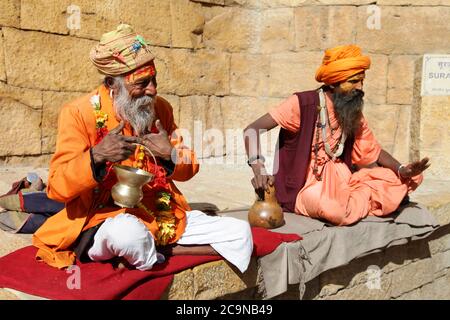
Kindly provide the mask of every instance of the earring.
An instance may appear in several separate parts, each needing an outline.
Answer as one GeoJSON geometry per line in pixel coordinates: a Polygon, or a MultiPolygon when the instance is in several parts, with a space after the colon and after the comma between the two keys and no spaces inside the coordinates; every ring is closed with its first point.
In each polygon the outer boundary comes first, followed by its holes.
{"type": "Polygon", "coordinates": [[[110,97],[112,100],[113,96],[113,89],[111,89],[110,92],[110,97]]]}

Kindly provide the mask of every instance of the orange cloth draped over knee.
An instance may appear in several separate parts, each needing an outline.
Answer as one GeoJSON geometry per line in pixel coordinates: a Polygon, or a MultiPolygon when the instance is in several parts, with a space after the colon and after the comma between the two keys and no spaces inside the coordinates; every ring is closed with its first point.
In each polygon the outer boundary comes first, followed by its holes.
{"type": "MultiPolygon", "coordinates": [[[[66,208],[48,219],[33,236],[33,245],[38,248],[37,259],[57,268],[64,268],[74,263],[75,255],[72,249],[74,244],[81,232],[100,223],[109,217],[115,216],[125,211],[136,215],[149,229],[154,235],[158,227],[153,217],[140,208],[130,209],[103,206],[110,197],[110,191],[99,188],[99,183],[94,179],[91,167],[90,148],[94,146],[97,136],[95,117],[90,100],[96,91],[90,94],[80,98],[64,106],[59,117],[56,151],[51,160],[47,191],[49,198],[66,203],[66,208]]],[[[176,148],[178,159],[173,172],[168,178],[172,194],[171,205],[175,208],[174,214],[178,221],[176,235],[171,243],[177,241],[184,231],[186,223],[186,211],[191,209],[184,197],[172,181],[186,181],[198,173],[199,167],[194,152],[181,144],[182,137],[177,139],[172,141],[176,148]]],[[[162,126],[171,135],[177,128],[174,122],[172,108],[170,103],[158,96],[155,105],[156,119],[160,119],[162,126]]],[[[108,114],[107,127],[109,131],[118,126],[119,122],[115,115],[111,100],[108,90],[103,85],[98,88],[102,110],[108,114]]],[[[132,135],[132,128],[127,124],[121,133],[128,136],[132,135]]],[[[147,198],[144,190],[143,204],[154,203],[154,199],[147,198]]],[[[133,165],[132,157],[121,163],[125,165],[133,165]]]]}
{"type": "MultiPolygon", "coordinates": [[[[394,212],[406,194],[414,190],[422,182],[423,176],[419,175],[411,179],[402,180],[391,170],[387,168],[377,167],[369,169],[362,169],[352,174],[347,165],[338,158],[334,163],[326,153],[322,139],[320,139],[319,148],[317,159],[319,173],[322,173],[322,180],[318,181],[313,173],[314,161],[314,149],[311,145],[311,159],[307,174],[307,178],[304,186],[299,192],[296,199],[295,212],[301,214],[315,218],[324,219],[336,225],[348,225],[356,222],[368,215],[384,216],[394,212]]],[[[363,117],[361,127],[355,136],[355,140],[352,155],[352,164],[363,166],[377,162],[381,149],[366,121],[363,117]]],[[[293,95],[269,112],[273,119],[283,128],[296,133],[300,127],[300,110],[297,96],[293,95]]],[[[326,103],[331,127],[336,128],[338,124],[334,111],[334,107],[330,94],[326,92],[326,103]]],[[[328,125],[326,136],[332,150],[339,141],[341,132],[340,127],[332,134],[328,125]]],[[[313,137],[317,136],[315,131],[313,137]]]]}
{"type": "Polygon", "coordinates": [[[354,45],[346,45],[344,46],[340,46],[326,50],[324,56],[322,64],[317,70],[316,75],[316,79],[318,82],[322,82],[328,85],[338,83],[347,79],[370,68],[371,59],[367,56],[363,56],[359,47],[354,45]]]}

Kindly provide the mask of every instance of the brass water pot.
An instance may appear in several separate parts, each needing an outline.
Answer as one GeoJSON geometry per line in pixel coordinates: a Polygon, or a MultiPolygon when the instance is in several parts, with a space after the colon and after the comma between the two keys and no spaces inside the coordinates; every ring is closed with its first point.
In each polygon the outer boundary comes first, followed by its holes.
{"type": "Polygon", "coordinates": [[[283,211],[281,207],[278,203],[275,194],[275,188],[273,185],[269,185],[267,189],[263,192],[256,193],[257,199],[249,210],[248,215],[248,221],[251,226],[260,227],[264,228],[269,229],[277,228],[285,224],[283,211]]]}
{"type": "Polygon", "coordinates": [[[142,187],[153,179],[154,175],[146,171],[128,166],[118,165],[114,165],[113,169],[115,171],[118,181],[111,190],[111,195],[113,199],[115,204],[121,207],[132,208],[136,206],[142,200],[143,196],[142,187]]]}

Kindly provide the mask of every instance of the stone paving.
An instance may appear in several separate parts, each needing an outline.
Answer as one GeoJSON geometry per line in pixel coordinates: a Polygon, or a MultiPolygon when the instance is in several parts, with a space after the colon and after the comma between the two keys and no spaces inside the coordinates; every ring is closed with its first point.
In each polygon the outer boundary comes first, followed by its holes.
{"type": "MultiPolygon", "coordinates": [[[[199,173],[189,181],[176,183],[181,192],[184,194],[190,203],[207,203],[215,205],[221,210],[245,209],[251,206],[255,199],[255,195],[250,182],[252,175],[251,169],[243,165],[237,166],[215,164],[210,161],[205,161],[202,165],[199,173]]],[[[450,202],[450,180],[433,180],[425,178],[424,183],[411,196],[412,200],[422,203],[428,207],[434,209],[443,207],[447,213],[450,202]]],[[[29,172],[36,172],[46,181],[48,177],[48,168],[19,167],[0,167],[0,194],[7,192],[13,182],[23,177],[29,172]]],[[[30,244],[31,235],[26,235],[10,234],[0,230],[0,256],[5,255],[15,250],[30,244]]],[[[12,299],[12,295],[0,291],[0,299],[12,299]]],[[[448,214],[444,214],[442,218],[441,223],[448,223],[448,214]]]]}

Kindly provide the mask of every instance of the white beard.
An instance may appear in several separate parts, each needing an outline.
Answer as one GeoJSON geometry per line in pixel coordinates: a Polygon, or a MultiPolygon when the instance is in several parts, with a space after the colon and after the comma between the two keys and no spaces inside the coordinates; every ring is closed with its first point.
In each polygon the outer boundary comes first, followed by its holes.
{"type": "Polygon", "coordinates": [[[138,136],[142,136],[150,132],[149,126],[150,127],[155,119],[155,112],[154,108],[155,98],[148,96],[144,96],[137,98],[132,98],[125,87],[123,77],[116,77],[115,80],[119,85],[119,89],[113,103],[116,114],[125,122],[129,122],[135,132],[138,136]]]}

